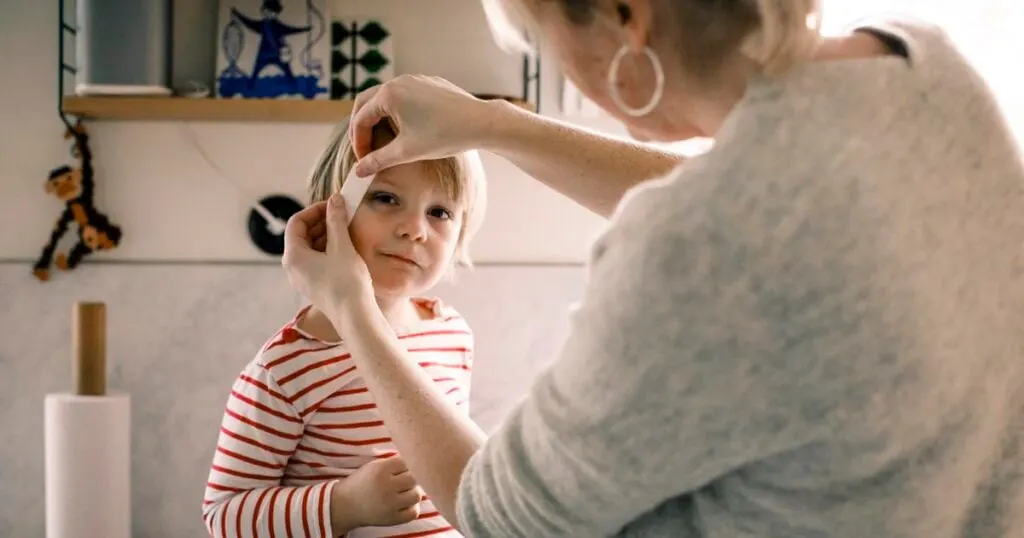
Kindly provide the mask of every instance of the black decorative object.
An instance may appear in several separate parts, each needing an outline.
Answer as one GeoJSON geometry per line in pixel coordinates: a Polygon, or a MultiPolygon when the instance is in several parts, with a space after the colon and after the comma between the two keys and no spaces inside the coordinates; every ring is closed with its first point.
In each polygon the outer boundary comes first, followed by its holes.
{"type": "Polygon", "coordinates": [[[248,219],[248,230],[250,238],[256,247],[265,253],[276,256],[282,255],[284,250],[284,241],[283,224],[294,214],[303,209],[302,205],[292,197],[285,195],[271,195],[261,199],[259,203],[268,212],[279,221],[279,226],[269,222],[255,208],[250,211],[248,219]]]}

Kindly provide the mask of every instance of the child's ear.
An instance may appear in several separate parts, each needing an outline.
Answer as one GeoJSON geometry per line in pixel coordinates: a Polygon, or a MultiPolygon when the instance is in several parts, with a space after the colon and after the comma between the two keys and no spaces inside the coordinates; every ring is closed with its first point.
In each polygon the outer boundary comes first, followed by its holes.
{"type": "Polygon", "coordinates": [[[458,268],[465,268],[467,269],[472,268],[472,263],[466,246],[460,241],[460,243],[456,245],[452,260],[453,267],[458,268]]]}

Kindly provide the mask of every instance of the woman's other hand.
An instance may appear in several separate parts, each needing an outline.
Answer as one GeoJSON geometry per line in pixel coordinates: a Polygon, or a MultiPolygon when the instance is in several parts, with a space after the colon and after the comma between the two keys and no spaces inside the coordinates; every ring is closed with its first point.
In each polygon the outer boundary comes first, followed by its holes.
{"type": "Polygon", "coordinates": [[[496,107],[484,100],[477,98],[442,78],[417,75],[403,75],[364,91],[356,97],[350,124],[350,136],[357,159],[356,172],[359,176],[364,177],[393,166],[413,161],[443,158],[463,151],[477,148],[482,135],[486,133],[496,107]],[[382,148],[371,151],[372,127],[384,118],[390,121],[397,135],[395,139],[382,148]]]}
{"type": "Polygon", "coordinates": [[[373,289],[370,275],[365,263],[355,250],[348,229],[347,209],[342,196],[335,194],[328,201],[314,204],[293,215],[287,222],[285,233],[285,244],[282,262],[292,286],[318,309],[330,316],[351,299],[373,301],[373,289]]]}

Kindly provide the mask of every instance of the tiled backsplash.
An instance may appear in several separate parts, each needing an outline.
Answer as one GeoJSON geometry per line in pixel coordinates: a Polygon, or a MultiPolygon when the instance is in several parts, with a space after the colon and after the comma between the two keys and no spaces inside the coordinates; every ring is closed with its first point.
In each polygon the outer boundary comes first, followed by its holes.
{"type": "MultiPolygon", "coordinates": [[[[5,333],[0,343],[0,412],[6,440],[0,448],[0,537],[30,538],[45,536],[43,445],[43,396],[48,392],[67,390],[70,385],[70,343],[72,304],[81,300],[98,300],[107,303],[109,387],[130,392],[133,399],[132,443],[133,535],[138,538],[204,536],[200,505],[220,419],[232,379],[270,334],[293,315],[300,304],[279,266],[84,265],[45,284],[36,283],[25,264],[1,264],[0,269],[0,325],[5,333]]],[[[524,394],[529,382],[558,352],[567,330],[569,306],[580,297],[585,275],[580,267],[509,267],[484,267],[460,273],[455,283],[442,285],[434,292],[461,311],[474,328],[477,349],[470,411],[481,426],[490,431],[524,394]]]]}

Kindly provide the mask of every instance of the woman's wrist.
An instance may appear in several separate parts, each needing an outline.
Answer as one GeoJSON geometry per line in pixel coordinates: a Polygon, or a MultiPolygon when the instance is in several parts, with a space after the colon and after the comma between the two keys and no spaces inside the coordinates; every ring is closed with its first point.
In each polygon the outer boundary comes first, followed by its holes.
{"type": "Polygon", "coordinates": [[[330,309],[327,313],[336,330],[343,339],[349,336],[345,334],[346,328],[346,320],[369,317],[380,311],[371,287],[367,289],[348,294],[333,301],[330,309]]]}
{"type": "Polygon", "coordinates": [[[506,145],[513,132],[509,127],[513,127],[518,123],[529,118],[530,113],[517,105],[502,99],[481,100],[481,111],[472,115],[480,120],[479,132],[473,137],[473,149],[479,149],[499,154],[506,145]]]}

